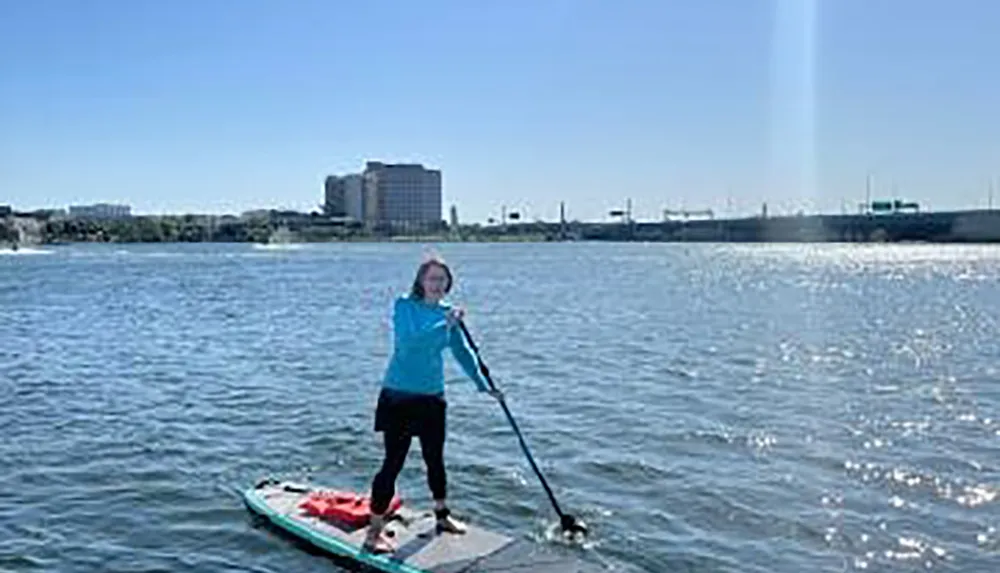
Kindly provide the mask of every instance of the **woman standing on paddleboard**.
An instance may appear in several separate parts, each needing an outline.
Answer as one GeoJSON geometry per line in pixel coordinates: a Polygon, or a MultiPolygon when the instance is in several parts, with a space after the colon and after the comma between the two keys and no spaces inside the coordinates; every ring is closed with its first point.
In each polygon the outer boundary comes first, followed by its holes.
{"type": "Polygon", "coordinates": [[[444,392],[443,351],[448,347],[464,371],[475,383],[479,390],[502,400],[499,390],[490,390],[479,369],[478,363],[459,326],[465,311],[442,301],[453,285],[453,274],[443,261],[432,258],[419,267],[409,295],[396,298],[393,312],[394,350],[382,383],[375,414],[375,431],[383,433],[385,450],[383,462],[372,483],[372,517],[364,544],[367,549],[382,552],[395,551],[395,545],[383,533],[386,512],[395,493],[395,481],[402,468],[414,436],[418,437],[427,470],[427,480],[435,502],[435,514],[439,531],[460,534],[466,531],[465,525],[453,518],[446,504],[446,475],[443,458],[446,429],[446,404],[444,392]]]}

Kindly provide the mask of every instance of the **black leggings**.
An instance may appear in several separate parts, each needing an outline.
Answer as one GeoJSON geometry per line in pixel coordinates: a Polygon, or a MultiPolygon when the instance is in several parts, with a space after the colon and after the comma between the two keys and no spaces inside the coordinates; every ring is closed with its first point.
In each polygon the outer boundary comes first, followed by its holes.
{"type": "MultiPolygon", "coordinates": [[[[380,515],[385,513],[395,493],[395,482],[402,469],[412,441],[413,434],[399,428],[387,428],[384,432],[385,455],[381,468],[374,478],[372,486],[372,512],[380,515]]],[[[443,424],[439,426],[432,425],[419,434],[421,448],[427,471],[428,484],[435,500],[444,500],[446,496],[446,475],[443,458],[445,435],[443,424]]]]}

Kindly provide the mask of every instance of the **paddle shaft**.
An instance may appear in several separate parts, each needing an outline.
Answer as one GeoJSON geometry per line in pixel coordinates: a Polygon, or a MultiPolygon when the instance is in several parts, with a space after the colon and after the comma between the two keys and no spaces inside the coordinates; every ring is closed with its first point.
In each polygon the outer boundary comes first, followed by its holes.
{"type": "MultiPolygon", "coordinates": [[[[541,471],[535,462],[533,457],[513,416],[504,400],[498,400],[509,422],[517,437],[521,447],[526,457],[545,490],[552,505],[562,521],[566,521],[566,517],[563,513],[553,493],[541,471]]],[[[469,344],[476,356],[480,371],[492,390],[498,389],[493,381],[488,368],[482,359],[478,348],[464,323],[459,321],[460,326],[469,344]]]]}

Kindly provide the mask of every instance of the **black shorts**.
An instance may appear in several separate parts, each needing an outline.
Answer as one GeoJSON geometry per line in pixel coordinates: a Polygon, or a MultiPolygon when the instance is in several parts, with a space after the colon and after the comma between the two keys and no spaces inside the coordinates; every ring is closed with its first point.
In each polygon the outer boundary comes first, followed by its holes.
{"type": "Polygon", "coordinates": [[[443,395],[411,394],[383,388],[379,395],[375,415],[374,431],[379,432],[389,432],[396,435],[420,436],[425,435],[443,435],[445,431],[447,405],[443,395]]]}

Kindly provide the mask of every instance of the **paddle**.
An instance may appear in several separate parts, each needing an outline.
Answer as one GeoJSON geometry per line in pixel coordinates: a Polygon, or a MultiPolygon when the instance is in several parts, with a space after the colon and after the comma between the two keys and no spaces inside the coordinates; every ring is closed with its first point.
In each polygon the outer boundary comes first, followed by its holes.
{"type": "MultiPolygon", "coordinates": [[[[507,418],[519,441],[521,447],[530,464],[546,492],[552,505],[559,517],[561,526],[564,532],[587,534],[587,527],[583,522],[571,515],[563,513],[551,489],[536,463],[505,401],[501,399],[499,401],[507,418]]],[[[478,348],[463,321],[459,321],[459,325],[475,355],[481,372],[491,389],[496,390],[497,388],[491,377],[489,369],[483,361],[478,348]]]]}

